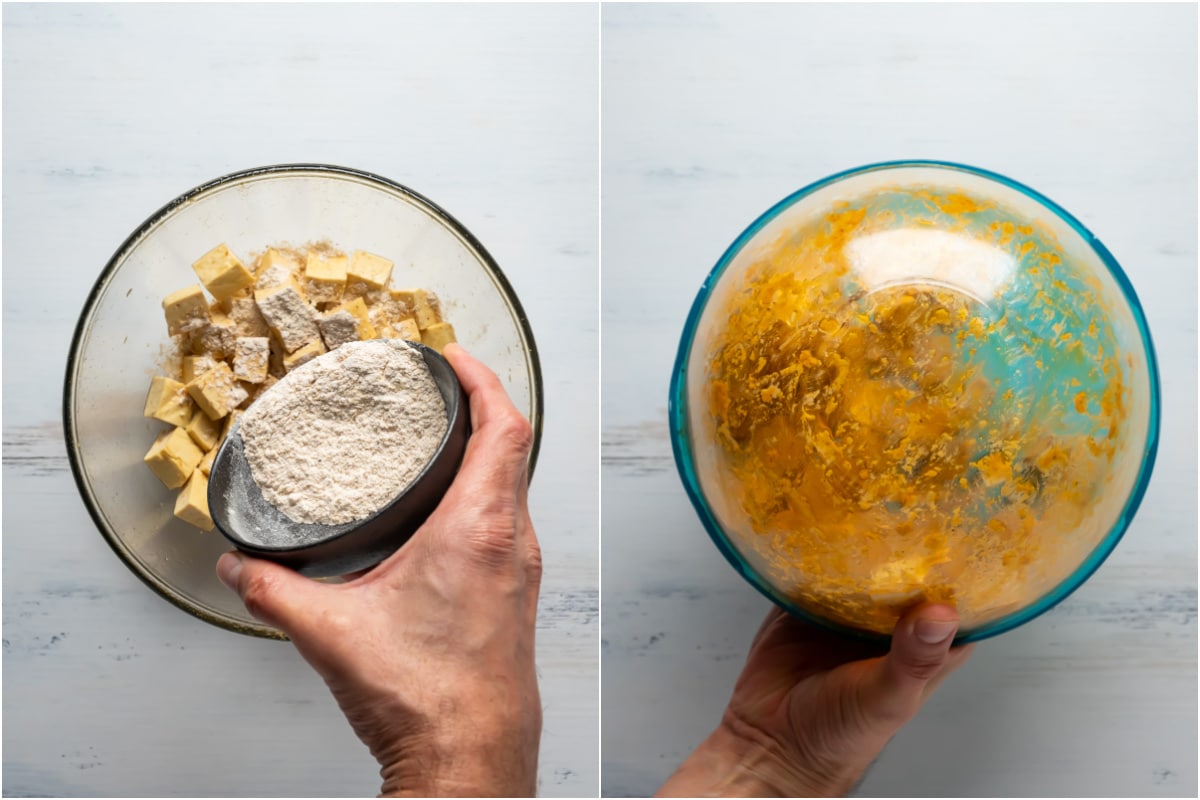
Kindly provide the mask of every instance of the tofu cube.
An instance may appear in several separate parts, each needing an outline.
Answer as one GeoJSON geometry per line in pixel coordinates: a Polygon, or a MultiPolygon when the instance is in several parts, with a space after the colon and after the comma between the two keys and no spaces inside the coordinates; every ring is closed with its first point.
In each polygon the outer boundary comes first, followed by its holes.
{"type": "Polygon", "coordinates": [[[219,449],[219,444],[208,451],[196,467],[196,471],[207,477],[210,475],[212,466],[219,449]]]}
{"type": "Polygon", "coordinates": [[[360,341],[359,328],[359,320],[347,310],[340,308],[326,313],[321,319],[319,323],[322,339],[327,350],[332,350],[343,344],[360,341]]]}
{"type": "Polygon", "coordinates": [[[320,338],[317,320],[317,313],[294,286],[285,285],[276,288],[256,291],[255,298],[260,312],[270,328],[276,335],[289,354],[320,338]]]}
{"type": "Polygon", "coordinates": [[[397,333],[399,338],[409,341],[419,343],[423,343],[423,336],[415,319],[411,318],[405,318],[394,324],[394,328],[397,333]]]}
{"type": "Polygon", "coordinates": [[[363,283],[373,289],[383,289],[389,282],[393,266],[392,262],[382,257],[357,249],[352,255],[347,271],[347,284],[363,283]]]}
{"type": "Polygon", "coordinates": [[[206,531],[212,530],[214,524],[209,511],[207,495],[208,491],[208,479],[205,474],[195,471],[190,477],[177,497],[174,509],[175,516],[192,525],[206,531]]]}
{"type": "Polygon", "coordinates": [[[271,247],[259,258],[256,270],[255,289],[266,289],[287,284],[292,280],[299,270],[300,266],[293,257],[271,247]]]}
{"type": "Polygon", "coordinates": [[[184,383],[189,382],[199,375],[212,368],[216,365],[217,361],[214,357],[206,353],[196,355],[191,355],[183,356],[182,361],[182,374],[184,383]]]}
{"type": "Polygon", "coordinates": [[[405,303],[408,310],[415,318],[421,331],[442,321],[440,303],[436,295],[423,289],[415,289],[413,290],[396,290],[391,292],[392,297],[405,303]]]}
{"type": "Polygon", "coordinates": [[[143,460],[168,489],[179,488],[186,482],[203,457],[203,453],[182,427],[176,427],[158,436],[143,460]]]}
{"type": "Polygon", "coordinates": [[[430,326],[422,331],[421,330],[422,343],[441,353],[447,344],[457,341],[453,327],[450,323],[441,322],[430,326]]]}
{"type": "Polygon", "coordinates": [[[235,333],[241,337],[266,337],[269,333],[269,327],[259,311],[257,304],[252,295],[242,298],[236,298],[230,302],[229,318],[231,319],[235,333]]]}
{"type": "Polygon", "coordinates": [[[200,409],[197,409],[186,426],[186,431],[192,439],[202,451],[207,451],[215,447],[220,435],[222,424],[219,420],[212,419],[200,409]]]}
{"type": "Polygon", "coordinates": [[[208,324],[210,317],[208,303],[202,288],[197,284],[168,295],[162,303],[169,332],[172,336],[189,333],[208,324]]]}
{"type": "Polygon", "coordinates": [[[371,320],[368,307],[362,298],[355,298],[345,303],[340,307],[358,320],[358,333],[360,340],[368,340],[377,338],[378,334],[371,320]]]}
{"type": "Polygon", "coordinates": [[[321,339],[317,338],[316,340],[294,352],[284,358],[284,367],[289,372],[318,356],[323,354],[327,351],[321,339]]]}
{"type": "Polygon", "coordinates": [[[254,384],[262,383],[268,376],[269,358],[270,350],[268,337],[239,337],[236,341],[233,356],[233,374],[236,379],[254,384]]]}
{"type": "Polygon", "coordinates": [[[219,448],[220,445],[229,434],[232,428],[242,413],[242,410],[234,410],[226,417],[217,446],[219,448]]]}
{"type": "Polygon", "coordinates": [[[178,426],[186,426],[191,418],[194,406],[191,398],[186,391],[183,383],[163,376],[156,376],[152,379],[144,407],[144,416],[154,418],[178,426]]]}
{"type": "Polygon", "coordinates": [[[253,276],[225,244],[220,244],[192,264],[193,268],[203,284],[213,296],[219,300],[226,300],[239,291],[254,284],[253,276]]]}
{"type": "Polygon", "coordinates": [[[343,255],[327,255],[309,251],[306,258],[304,277],[304,287],[310,301],[317,303],[335,302],[340,299],[347,280],[348,258],[343,255]]]}
{"type": "Polygon", "coordinates": [[[194,379],[186,385],[188,393],[208,416],[215,420],[223,418],[239,405],[248,397],[248,393],[236,380],[229,366],[223,362],[218,362],[216,366],[194,379]]]}
{"type": "Polygon", "coordinates": [[[233,323],[231,319],[222,314],[214,313],[207,324],[189,334],[189,344],[194,354],[208,354],[216,360],[228,358],[233,354],[235,344],[238,337],[233,323]]]}

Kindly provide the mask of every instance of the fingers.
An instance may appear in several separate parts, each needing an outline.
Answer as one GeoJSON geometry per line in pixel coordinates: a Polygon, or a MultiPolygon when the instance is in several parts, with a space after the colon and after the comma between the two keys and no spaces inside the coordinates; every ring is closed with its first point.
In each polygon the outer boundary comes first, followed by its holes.
{"type": "Polygon", "coordinates": [[[222,554],[217,563],[217,573],[222,583],[239,595],[248,611],[256,618],[283,631],[290,636],[304,623],[305,610],[315,607],[322,585],[278,564],[245,556],[237,551],[222,554]]]}
{"type": "Polygon", "coordinates": [[[451,364],[468,396],[473,430],[460,472],[464,482],[477,490],[480,483],[510,487],[522,497],[527,485],[527,463],[533,440],[533,432],[530,424],[513,405],[496,374],[457,344],[449,344],[445,349],[445,356],[451,364]]]}
{"type": "Polygon", "coordinates": [[[955,666],[965,660],[965,655],[950,656],[950,648],[958,628],[959,619],[955,609],[944,605],[925,605],[901,617],[894,631],[891,648],[887,656],[874,662],[870,672],[861,686],[861,707],[863,714],[876,723],[897,728],[914,715],[944,669],[953,661],[955,666]]]}

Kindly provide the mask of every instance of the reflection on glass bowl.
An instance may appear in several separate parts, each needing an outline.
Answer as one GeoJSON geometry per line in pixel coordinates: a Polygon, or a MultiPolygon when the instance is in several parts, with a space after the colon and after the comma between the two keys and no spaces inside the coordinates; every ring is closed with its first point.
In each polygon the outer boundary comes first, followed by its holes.
{"type": "Polygon", "coordinates": [[[925,600],[955,604],[963,620],[960,642],[998,634],[1040,614],[1083,582],[1115,546],[1137,508],[1152,469],[1157,438],[1159,393],[1154,354],[1144,316],[1128,281],[1108,251],[1066,212],[1032,190],[986,171],[937,162],[897,162],[848,171],[801,190],[765,213],[729,248],[703,286],[686,324],[671,388],[671,423],[677,463],[692,501],[719,548],[754,585],[789,611],[829,627],[868,637],[888,634],[902,611],[925,600]]]}
{"type": "Polygon", "coordinates": [[[464,227],[431,201],[392,181],[356,170],[322,165],[284,165],[248,170],[216,179],[171,201],[135,230],[103,269],[83,308],[69,355],[64,392],[64,424],[69,458],[82,497],[103,536],[130,569],[166,599],[203,620],[242,633],[282,639],[282,633],[254,619],[214,575],[215,561],[230,545],[214,532],[204,533],[173,517],[174,497],[141,461],[163,423],[141,416],[150,377],[160,373],[169,343],[161,302],[166,295],[198,282],[190,264],[222,241],[236,253],[259,252],[269,246],[327,241],[344,250],[361,249],[385,256],[395,263],[393,281],[436,291],[461,343],[498,373],[514,404],[531,420],[535,433],[531,470],[536,459],[542,424],[542,379],[533,335],[515,292],[490,255],[464,227]]]}

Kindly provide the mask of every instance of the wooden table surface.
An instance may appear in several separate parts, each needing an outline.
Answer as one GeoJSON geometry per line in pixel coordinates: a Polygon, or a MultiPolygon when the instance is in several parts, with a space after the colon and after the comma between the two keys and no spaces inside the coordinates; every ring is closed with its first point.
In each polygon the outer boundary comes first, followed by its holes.
{"type": "Polygon", "coordinates": [[[1196,273],[1196,9],[1194,5],[769,5],[605,6],[602,13],[602,517],[602,788],[607,796],[651,793],[717,721],[768,602],[742,582],[709,542],[676,476],[667,435],[667,387],[684,318],[707,272],[741,231],[772,204],[810,182],[853,166],[901,158],[932,158],[985,166],[1034,187],[1070,210],[1104,242],[1126,269],[1148,314],[1162,371],[1162,439],[1154,476],[1140,511],[1118,548],[1088,583],[1050,613],[1013,632],[979,644],[971,664],[951,678],[875,764],[858,793],[887,796],[1197,796],[1196,553],[1196,273]]]}
{"type": "Polygon", "coordinates": [[[143,219],[175,196],[216,176],[274,163],[321,162],[364,169],[408,185],[448,210],[484,244],[512,282],[531,320],[545,372],[545,436],[530,501],[546,559],[537,648],[546,723],[539,776],[543,794],[593,797],[598,790],[598,174],[598,14],[592,6],[220,6],[6,6],[3,11],[3,370],[3,794],[10,796],[373,796],[379,789],[377,766],[345,722],[323,684],[288,644],[239,636],[197,621],[151,593],[109,550],[84,509],[67,464],[60,419],[66,353],[84,299],[108,258],[143,219]]]}

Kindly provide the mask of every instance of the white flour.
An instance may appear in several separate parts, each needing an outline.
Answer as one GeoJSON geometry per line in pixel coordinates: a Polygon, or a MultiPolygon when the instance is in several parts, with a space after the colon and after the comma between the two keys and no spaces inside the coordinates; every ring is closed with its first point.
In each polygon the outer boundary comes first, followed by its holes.
{"type": "Polygon", "coordinates": [[[240,430],[247,462],[266,500],[295,522],[334,525],[364,518],[383,507],[412,482],[435,454],[448,425],[443,399],[421,354],[399,340],[374,340],[348,343],[294,370],[261,396],[242,416],[240,430]]]}

